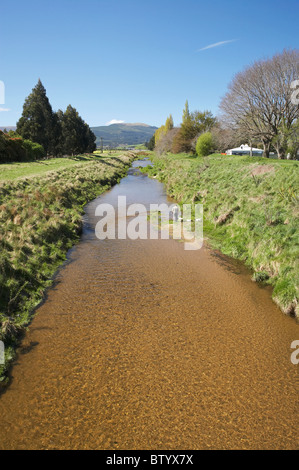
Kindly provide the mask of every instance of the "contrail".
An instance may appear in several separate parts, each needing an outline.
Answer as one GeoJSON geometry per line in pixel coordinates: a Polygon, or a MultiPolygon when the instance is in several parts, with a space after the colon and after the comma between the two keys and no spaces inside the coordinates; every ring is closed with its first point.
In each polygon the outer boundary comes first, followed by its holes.
{"type": "Polygon", "coordinates": [[[213,48],[226,44],[231,43],[236,41],[236,39],[232,40],[228,40],[219,42],[212,44],[209,45],[202,48],[197,51],[197,52],[213,48]]]}

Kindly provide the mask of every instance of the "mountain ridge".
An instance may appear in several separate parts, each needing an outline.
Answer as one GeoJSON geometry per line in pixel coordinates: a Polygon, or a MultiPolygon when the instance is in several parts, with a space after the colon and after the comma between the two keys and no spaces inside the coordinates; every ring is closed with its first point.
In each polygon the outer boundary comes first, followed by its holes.
{"type": "Polygon", "coordinates": [[[157,129],[157,127],[153,126],[143,123],[116,123],[106,126],[95,126],[90,128],[95,134],[97,139],[96,142],[97,146],[101,146],[101,137],[103,140],[103,146],[116,147],[121,145],[126,146],[142,144],[150,140],[150,139],[157,129]]]}
{"type": "MultiPolygon", "coordinates": [[[[142,144],[149,141],[157,129],[157,127],[144,123],[116,123],[104,126],[95,126],[90,128],[96,136],[96,143],[99,148],[101,145],[101,137],[103,140],[103,146],[106,147],[131,146],[142,144]]],[[[16,130],[16,126],[0,126],[0,130],[16,130]]]]}

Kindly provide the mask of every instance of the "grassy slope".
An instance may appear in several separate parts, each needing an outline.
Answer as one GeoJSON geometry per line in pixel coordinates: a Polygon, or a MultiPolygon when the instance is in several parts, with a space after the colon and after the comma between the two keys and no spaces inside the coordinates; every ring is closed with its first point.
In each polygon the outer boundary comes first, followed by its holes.
{"type": "MultiPolygon", "coordinates": [[[[82,214],[84,205],[117,182],[125,173],[134,156],[128,155],[101,159],[97,158],[87,159],[80,163],[71,161],[65,167],[66,159],[51,161],[50,166],[56,170],[25,179],[23,174],[28,174],[28,166],[23,167],[24,173],[19,168],[19,178],[14,181],[0,181],[0,340],[5,342],[6,365],[0,367],[0,380],[13,357],[15,348],[18,343],[18,334],[30,321],[33,309],[41,300],[45,290],[52,282],[52,277],[60,264],[65,260],[67,250],[78,240],[81,227],[82,214]]],[[[34,162],[31,169],[35,174],[34,162]]],[[[5,166],[9,173],[9,168],[5,166]]]]}
{"type": "Polygon", "coordinates": [[[41,175],[50,171],[54,171],[63,169],[80,163],[93,161],[99,157],[98,155],[91,154],[93,155],[87,155],[77,156],[65,158],[55,158],[47,160],[44,159],[32,162],[16,162],[8,164],[0,164],[0,181],[9,180],[14,180],[18,178],[25,178],[25,177],[41,175]]]}
{"type": "Polygon", "coordinates": [[[273,298],[286,313],[299,315],[298,297],[299,277],[299,162],[288,161],[268,160],[262,158],[213,155],[204,159],[187,155],[169,155],[160,157],[153,156],[154,168],[149,174],[157,177],[166,184],[168,194],[181,203],[196,202],[204,204],[204,232],[210,239],[213,246],[219,248],[223,253],[245,261],[254,271],[253,279],[257,281],[265,281],[273,286],[273,298]]]}

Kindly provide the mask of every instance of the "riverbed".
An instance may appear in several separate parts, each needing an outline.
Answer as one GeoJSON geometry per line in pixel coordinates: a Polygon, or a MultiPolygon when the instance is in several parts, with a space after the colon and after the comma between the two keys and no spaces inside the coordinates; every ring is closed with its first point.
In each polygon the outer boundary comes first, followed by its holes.
{"type": "Polygon", "coordinates": [[[109,191],[86,206],[81,242],[69,252],[67,263],[58,271],[53,287],[48,291],[45,301],[39,308],[21,347],[11,373],[11,384],[0,398],[0,449],[176,449],[298,449],[298,367],[291,362],[291,343],[299,338],[299,325],[295,320],[282,314],[271,299],[271,292],[251,281],[251,273],[240,263],[230,259],[211,249],[206,245],[199,251],[185,251],[183,243],[176,240],[100,240],[95,236],[96,206],[105,203],[117,207],[118,196],[126,196],[127,204],[142,203],[148,208],[151,203],[171,203],[166,194],[163,184],[140,173],[136,168],[149,162],[135,162],[127,177],[109,191]]]}

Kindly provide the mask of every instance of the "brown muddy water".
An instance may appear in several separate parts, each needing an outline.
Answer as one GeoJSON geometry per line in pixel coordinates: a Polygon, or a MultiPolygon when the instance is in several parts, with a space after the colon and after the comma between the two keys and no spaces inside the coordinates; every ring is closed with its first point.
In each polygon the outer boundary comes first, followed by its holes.
{"type": "Polygon", "coordinates": [[[103,202],[117,205],[118,195],[126,195],[128,203],[139,202],[147,205],[154,202],[168,202],[162,184],[132,171],[117,186],[87,206],[82,240],[69,254],[69,261],[58,273],[54,287],[48,291],[46,300],[40,308],[24,340],[12,372],[12,383],[0,399],[0,449],[149,449],[154,450],[259,448],[298,449],[298,367],[291,363],[291,343],[299,337],[298,325],[295,320],[282,314],[272,301],[268,289],[263,289],[251,281],[249,272],[241,265],[205,247],[198,251],[185,251],[182,243],[171,240],[98,240],[94,235],[96,205],[103,202]]]}

